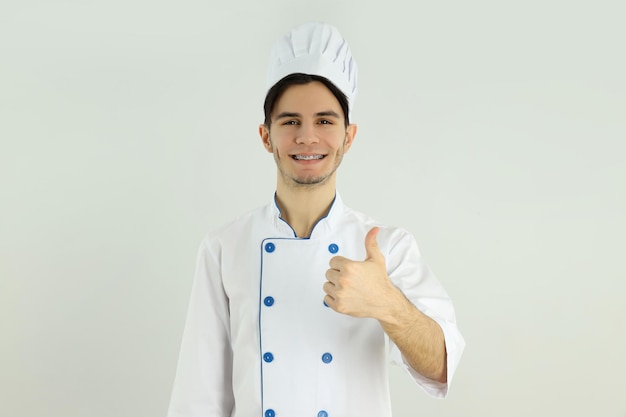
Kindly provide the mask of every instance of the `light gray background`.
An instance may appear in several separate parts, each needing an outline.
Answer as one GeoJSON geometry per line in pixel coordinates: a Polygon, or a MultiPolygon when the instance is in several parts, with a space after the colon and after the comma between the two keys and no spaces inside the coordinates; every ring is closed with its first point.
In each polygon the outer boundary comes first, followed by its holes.
{"type": "Polygon", "coordinates": [[[626,416],[624,376],[626,372],[625,195],[626,110],[624,1],[501,1],[403,2],[248,0],[238,2],[117,0],[104,2],[2,1],[0,10],[0,416],[92,417],[164,415],[169,400],[198,245],[205,232],[270,199],[275,185],[274,162],[258,140],[267,59],[273,39],[299,23],[318,19],[336,25],[349,41],[360,68],[360,90],[354,114],[360,132],[339,173],[339,187],[346,204],[415,233],[425,257],[455,301],[459,324],[468,345],[447,400],[430,399],[395,367],[391,372],[395,416],[626,416]]]}

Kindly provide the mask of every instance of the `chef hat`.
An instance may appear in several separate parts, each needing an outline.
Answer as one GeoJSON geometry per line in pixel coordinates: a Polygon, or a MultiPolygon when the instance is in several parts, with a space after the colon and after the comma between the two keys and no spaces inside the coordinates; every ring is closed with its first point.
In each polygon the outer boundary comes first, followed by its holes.
{"type": "Polygon", "coordinates": [[[346,95],[348,99],[350,112],[352,109],[357,91],[357,65],[351,54],[348,44],[335,27],[322,23],[306,23],[295,28],[278,39],[271,50],[267,81],[268,90],[282,78],[293,73],[302,73],[322,76],[328,79],[346,95]]]}

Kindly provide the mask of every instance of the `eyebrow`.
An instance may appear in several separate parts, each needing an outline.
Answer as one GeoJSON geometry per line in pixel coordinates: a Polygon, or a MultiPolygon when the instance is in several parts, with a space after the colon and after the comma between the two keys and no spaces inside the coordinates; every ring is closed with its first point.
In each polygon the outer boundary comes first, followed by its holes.
{"type": "MultiPolygon", "coordinates": [[[[333,117],[338,119],[340,118],[339,114],[334,111],[330,110],[329,110],[318,112],[313,116],[318,117],[333,117]]],[[[277,115],[275,120],[278,120],[284,118],[290,118],[301,117],[303,116],[299,113],[289,112],[281,112],[281,113],[277,115]]]]}
{"type": "Polygon", "coordinates": [[[336,118],[340,118],[339,114],[334,111],[330,110],[326,110],[328,111],[319,112],[314,115],[317,117],[328,117],[328,116],[336,118]]]}

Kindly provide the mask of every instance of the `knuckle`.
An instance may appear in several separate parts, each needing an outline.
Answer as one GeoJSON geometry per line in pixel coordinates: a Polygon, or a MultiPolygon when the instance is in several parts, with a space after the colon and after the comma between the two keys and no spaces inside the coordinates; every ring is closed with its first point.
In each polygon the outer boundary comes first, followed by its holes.
{"type": "Polygon", "coordinates": [[[344,287],[346,282],[346,278],[343,276],[341,276],[337,278],[336,283],[337,288],[342,288],[344,287]]]}
{"type": "Polygon", "coordinates": [[[351,275],[357,274],[359,270],[359,266],[358,264],[354,262],[350,262],[344,266],[344,272],[345,270],[346,274],[351,275]]]}

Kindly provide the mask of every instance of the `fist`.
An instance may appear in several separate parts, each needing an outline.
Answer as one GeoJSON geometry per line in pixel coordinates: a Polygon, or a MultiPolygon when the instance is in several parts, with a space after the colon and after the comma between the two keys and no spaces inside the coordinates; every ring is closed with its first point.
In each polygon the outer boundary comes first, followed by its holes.
{"type": "Polygon", "coordinates": [[[363,317],[380,318],[388,308],[392,298],[398,290],[391,282],[387,274],[385,258],[378,246],[376,239],[379,231],[379,227],[374,227],[367,233],[365,240],[366,258],[362,261],[353,260],[340,256],[331,257],[326,275],[327,282],[322,286],[326,295],[324,300],[329,307],[338,312],[356,317],[363,317]]]}

